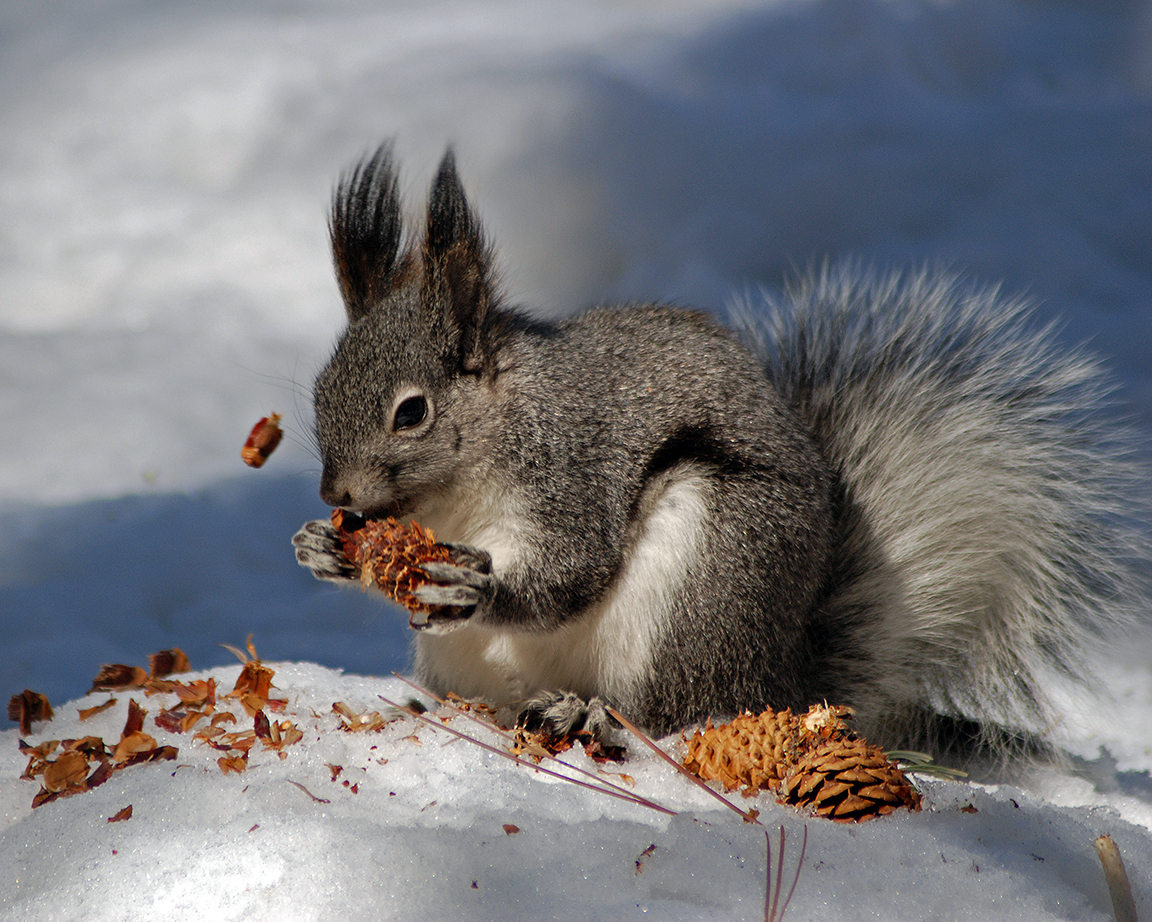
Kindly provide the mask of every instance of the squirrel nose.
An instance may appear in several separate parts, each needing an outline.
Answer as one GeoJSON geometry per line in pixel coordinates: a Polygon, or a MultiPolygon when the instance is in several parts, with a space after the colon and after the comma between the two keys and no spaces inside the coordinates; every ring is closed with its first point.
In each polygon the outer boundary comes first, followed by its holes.
{"type": "Polygon", "coordinates": [[[338,478],[326,471],[322,474],[319,492],[320,498],[328,505],[335,507],[346,507],[352,505],[352,495],[344,482],[338,482],[338,478]]]}
{"type": "Polygon", "coordinates": [[[325,504],[334,507],[348,507],[352,505],[352,499],[351,494],[347,491],[326,490],[322,487],[319,492],[320,497],[325,504]]]}

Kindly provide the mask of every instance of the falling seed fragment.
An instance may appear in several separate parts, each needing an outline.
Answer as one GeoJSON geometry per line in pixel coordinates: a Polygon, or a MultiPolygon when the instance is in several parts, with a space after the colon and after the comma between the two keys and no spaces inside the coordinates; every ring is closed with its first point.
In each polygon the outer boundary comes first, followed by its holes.
{"type": "Polygon", "coordinates": [[[281,414],[273,413],[266,417],[262,417],[251,431],[241,451],[242,460],[251,467],[260,468],[276,448],[282,438],[283,432],[279,425],[281,414]]]}

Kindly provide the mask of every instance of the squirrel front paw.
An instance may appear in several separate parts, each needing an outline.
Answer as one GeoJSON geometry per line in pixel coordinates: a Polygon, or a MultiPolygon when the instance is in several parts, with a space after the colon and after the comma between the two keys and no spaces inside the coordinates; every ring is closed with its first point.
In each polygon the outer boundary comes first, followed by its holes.
{"type": "Polygon", "coordinates": [[[421,563],[420,567],[431,581],[415,588],[412,593],[418,601],[433,608],[424,621],[414,615],[411,621],[412,627],[434,633],[445,632],[459,626],[473,615],[475,611],[492,593],[491,558],[486,552],[462,545],[445,544],[451,553],[452,563],[430,561],[421,563]]]}
{"type": "Polygon", "coordinates": [[[353,582],[359,579],[359,569],[348,561],[343,552],[335,531],[328,520],[314,520],[305,524],[293,537],[292,542],[296,549],[296,558],[299,563],[310,570],[316,578],[337,583],[353,582]]]}

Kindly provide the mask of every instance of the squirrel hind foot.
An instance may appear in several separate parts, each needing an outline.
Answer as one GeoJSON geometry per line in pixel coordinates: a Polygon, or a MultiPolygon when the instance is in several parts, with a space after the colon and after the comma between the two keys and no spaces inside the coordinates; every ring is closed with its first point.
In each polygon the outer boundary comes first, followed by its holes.
{"type": "Polygon", "coordinates": [[[585,698],[571,692],[552,691],[542,693],[506,706],[498,714],[498,720],[532,731],[542,732],[550,736],[563,737],[582,731],[588,733],[598,742],[606,741],[617,726],[608,713],[605,700],[597,696],[585,698]]]}

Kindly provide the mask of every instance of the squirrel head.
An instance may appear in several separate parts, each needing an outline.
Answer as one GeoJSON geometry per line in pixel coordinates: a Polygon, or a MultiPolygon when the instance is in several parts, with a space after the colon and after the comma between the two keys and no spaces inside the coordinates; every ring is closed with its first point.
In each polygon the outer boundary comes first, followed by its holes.
{"type": "Polygon", "coordinates": [[[406,240],[391,147],[387,143],[342,176],[334,193],[329,228],[336,273],[349,324],[315,386],[316,431],[324,465],[320,493],[325,502],[369,514],[404,514],[411,504],[450,482],[466,458],[486,414],[477,401],[495,373],[491,343],[498,318],[490,252],[460,184],[451,149],[444,156],[431,189],[424,232],[418,240],[406,240]]]}

